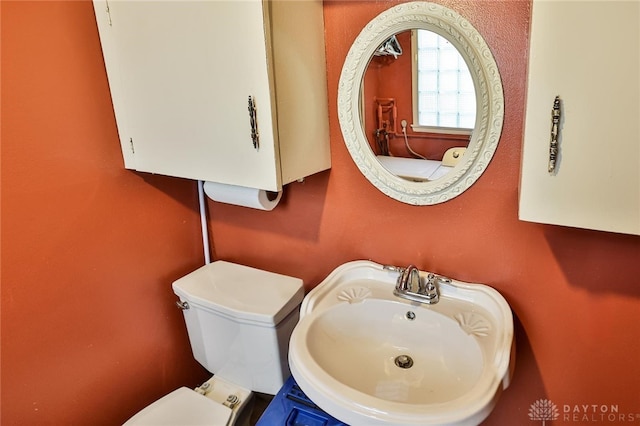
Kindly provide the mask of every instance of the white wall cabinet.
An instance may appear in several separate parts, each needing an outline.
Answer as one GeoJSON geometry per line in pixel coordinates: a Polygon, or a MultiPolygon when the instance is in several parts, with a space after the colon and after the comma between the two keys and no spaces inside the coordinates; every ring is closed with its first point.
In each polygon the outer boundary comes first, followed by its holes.
{"type": "Polygon", "coordinates": [[[115,1],[93,0],[121,144],[126,168],[147,172],[277,191],[285,184],[329,168],[330,160],[323,14],[321,1],[115,1]],[[249,96],[255,104],[258,142],[254,144],[249,108],[249,96]]]}
{"type": "Polygon", "coordinates": [[[530,54],[521,178],[519,215],[521,220],[640,235],[640,1],[620,2],[601,1],[593,2],[547,1],[533,0],[530,54]],[[556,96],[560,97],[559,150],[555,172],[548,172],[552,106],[556,96]]]}

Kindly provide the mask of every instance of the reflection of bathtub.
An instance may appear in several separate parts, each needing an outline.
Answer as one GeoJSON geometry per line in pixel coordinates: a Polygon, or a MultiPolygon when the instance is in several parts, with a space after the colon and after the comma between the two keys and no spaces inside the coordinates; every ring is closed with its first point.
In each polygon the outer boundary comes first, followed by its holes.
{"type": "Polygon", "coordinates": [[[448,173],[453,167],[442,165],[442,161],[418,159],[412,158],[394,157],[378,155],[377,159],[388,171],[397,176],[412,181],[429,181],[438,179],[448,173]]]}

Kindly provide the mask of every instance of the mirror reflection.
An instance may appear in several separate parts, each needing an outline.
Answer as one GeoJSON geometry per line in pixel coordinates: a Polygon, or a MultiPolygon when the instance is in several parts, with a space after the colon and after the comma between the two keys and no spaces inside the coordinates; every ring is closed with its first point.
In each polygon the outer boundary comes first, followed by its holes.
{"type": "MultiPolygon", "coordinates": [[[[365,26],[354,41],[345,59],[338,87],[338,117],[345,144],[355,164],[363,175],[384,194],[399,201],[414,205],[431,205],[445,202],[464,193],[480,178],[494,155],[501,133],[504,116],[504,98],[499,70],[488,45],[470,22],[453,10],[435,3],[420,1],[397,4],[382,12],[365,26]],[[456,97],[434,97],[452,84],[451,80],[429,93],[429,89],[414,89],[422,95],[413,96],[412,84],[414,63],[411,59],[411,33],[422,30],[440,35],[457,47],[471,73],[472,85],[468,78],[459,84],[460,92],[456,97]],[[468,100],[466,106],[458,107],[459,120],[454,124],[445,105],[457,103],[461,100],[468,100]],[[423,100],[433,109],[424,113],[414,111],[414,104],[423,100]],[[440,122],[423,122],[420,115],[444,117],[440,122]],[[396,67],[403,68],[396,73],[384,74],[396,67]],[[470,97],[472,92],[475,97],[475,104],[470,97]]],[[[448,67],[431,66],[419,80],[440,82],[446,73],[458,73],[450,66],[454,61],[448,52],[440,59],[448,67]]],[[[429,57],[433,53],[421,53],[418,57],[429,57]]]]}
{"type": "Polygon", "coordinates": [[[361,122],[370,147],[378,160],[386,169],[398,177],[417,182],[436,180],[447,174],[463,157],[468,146],[476,121],[476,94],[472,76],[463,57],[449,40],[434,32],[421,29],[412,29],[394,34],[376,49],[365,71],[360,96],[362,106],[361,122]]]}

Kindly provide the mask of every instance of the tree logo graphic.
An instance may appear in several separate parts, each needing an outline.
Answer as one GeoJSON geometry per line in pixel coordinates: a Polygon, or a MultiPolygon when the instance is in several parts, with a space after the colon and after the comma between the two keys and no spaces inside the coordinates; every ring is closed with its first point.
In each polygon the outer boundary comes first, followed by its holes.
{"type": "Polygon", "coordinates": [[[531,404],[528,415],[531,421],[542,421],[542,425],[544,426],[547,420],[555,420],[559,417],[559,413],[557,407],[554,403],[549,400],[545,399],[540,399],[531,404]]]}

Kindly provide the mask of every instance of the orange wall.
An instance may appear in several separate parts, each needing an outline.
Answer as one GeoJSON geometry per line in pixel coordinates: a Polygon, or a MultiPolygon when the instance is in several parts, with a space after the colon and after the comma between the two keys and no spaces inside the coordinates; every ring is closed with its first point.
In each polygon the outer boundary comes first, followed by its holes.
{"type": "Polygon", "coordinates": [[[509,301],[516,317],[518,354],[514,380],[486,424],[501,425],[529,424],[528,409],[539,398],[550,398],[562,411],[565,404],[617,404],[621,414],[640,414],[640,278],[640,237],[520,222],[517,207],[528,49],[529,3],[522,1],[484,1],[440,0],[466,17],[485,37],[494,54],[502,76],[505,95],[505,124],[496,154],[483,176],[463,195],[441,205],[418,207],[401,204],[378,191],[362,176],[348,154],[340,132],[336,108],[338,82],[343,61],[360,28],[396,1],[325,1],[325,14],[332,157],[332,169],[286,187],[282,203],[270,213],[210,202],[211,225],[217,257],[302,277],[309,289],[318,284],[332,269],[349,260],[370,259],[382,263],[405,265],[409,263],[466,281],[486,283],[498,289],[509,301]]]}
{"type": "Polygon", "coordinates": [[[195,385],[209,376],[192,358],[180,310],[175,307],[170,282],[202,264],[202,249],[195,182],[124,171],[91,2],[1,2],[2,74],[2,163],[1,412],[1,425],[117,425],[151,401],[181,385],[195,385]]]}
{"type": "MultiPolygon", "coordinates": [[[[87,2],[1,2],[2,21],[2,360],[1,425],[118,424],[144,405],[179,385],[194,385],[208,376],[192,359],[180,313],[175,309],[169,283],[201,264],[201,249],[195,183],[123,170],[91,3],[87,2]]],[[[529,7],[527,2],[479,2],[452,0],[442,2],[460,12],[477,27],[493,50],[505,84],[505,126],[497,152],[485,174],[464,195],[439,206],[418,207],[401,204],[376,191],[360,174],[343,145],[335,107],[340,70],[349,46],[365,22],[396,2],[326,2],[325,10],[331,131],[332,169],[287,187],[282,203],[271,213],[209,202],[214,251],[217,257],[303,278],[308,289],[318,284],[334,267],[355,258],[400,265],[411,263],[458,279],[492,285],[508,299],[516,316],[518,354],[514,381],[486,424],[504,425],[529,424],[528,408],[536,399],[549,398],[562,408],[562,404],[618,404],[620,413],[640,413],[640,334],[636,325],[640,323],[640,238],[629,236],[520,222],[517,218],[518,180],[522,131],[529,7]]]]}

